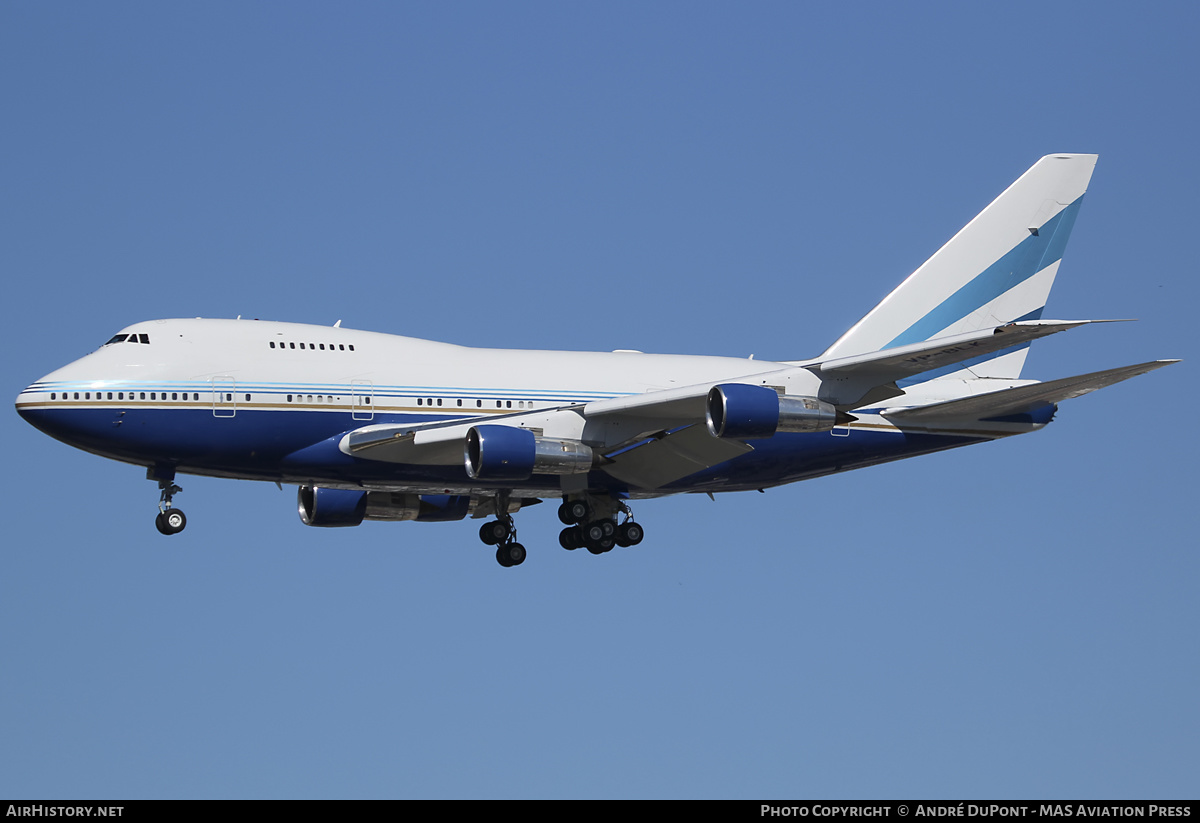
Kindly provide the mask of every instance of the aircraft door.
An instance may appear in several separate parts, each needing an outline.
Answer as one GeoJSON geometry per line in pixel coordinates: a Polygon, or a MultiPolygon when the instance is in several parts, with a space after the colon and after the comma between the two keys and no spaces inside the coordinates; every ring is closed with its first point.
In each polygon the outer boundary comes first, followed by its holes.
{"type": "Polygon", "coordinates": [[[351,387],[352,407],[352,420],[372,420],[374,415],[373,402],[373,385],[371,381],[363,380],[351,380],[351,387]]]}
{"type": "Polygon", "coordinates": [[[213,416],[218,417],[234,417],[236,413],[236,384],[234,378],[226,376],[212,378],[213,404],[213,416]]]}

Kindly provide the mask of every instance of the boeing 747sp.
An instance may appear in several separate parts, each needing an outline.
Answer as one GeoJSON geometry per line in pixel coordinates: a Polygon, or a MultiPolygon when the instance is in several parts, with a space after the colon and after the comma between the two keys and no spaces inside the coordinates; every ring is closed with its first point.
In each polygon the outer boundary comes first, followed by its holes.
{"type": "Polygon", "coordinates": [[[560,499],[561,546],[598,553],[641,542],[644,533],[630,512],[631,501],[668,495],[759,489],[1042,429],[1061,402],[1177,361],[1160,360],[1043,382],[1020,378],[1029,344],[1039,338],[1097,321],[1042,319],[1042,313],[1094,167],[1096,155],[1053,155],[1042,158],[871,311],[815,359],[773,362],[728,357],[479,349],[373,332],[277,322],[198,319],[155,320],[124,328],[96,351],[34,382],[17,397],[16,409],[29,423],[65,443],[102,456],[144,466],[161,491],[156,527],[167,536],[183,530],[187,518],[173,503],[179,473],[297,484],[299,517],[310,526],[356,526],[365,519],[434,521],[482,518],[480,536],[506,568],[525,561],[512,515],[543,498],[560,499]]]}

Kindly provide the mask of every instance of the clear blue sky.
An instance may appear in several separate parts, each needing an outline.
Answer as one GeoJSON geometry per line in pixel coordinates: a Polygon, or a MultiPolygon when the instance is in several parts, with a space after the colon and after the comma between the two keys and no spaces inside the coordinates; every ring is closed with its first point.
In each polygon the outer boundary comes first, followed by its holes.
{"type": "Polygon", "coordinates": [[[10,411],[3,424],[5,527],[0,565],[0,797],[1193,797],[1200,795],[1200,620],[1195,430],[1181,415],[1197,408],[1197,8],[1196,4],[632,3],[8,3],[0,4],[0,262],[5,284],[3,383],[10,395],[135,321],[173,316],[254,317],[343,325],[474,345],[814,357],[1041,155],[1093,151],[1101,157],[1046,315],[1061,318],[1140,317],[1140,323],[1085,328],[1035,344],[1025,374],[1042,380],[1169,356],[1187,362],[1065,404],[1046,432],[769,491],[644,502],[635,508],[647,542],[599,557],[560,550],[552,504],[519,515],[528,562],[501,570],[470,522],[308,530],[296,518],[293,488],[184,477],[188,531],[166,540],[153,527],[157,490],[139,471],[50,441],[10,411]]]}

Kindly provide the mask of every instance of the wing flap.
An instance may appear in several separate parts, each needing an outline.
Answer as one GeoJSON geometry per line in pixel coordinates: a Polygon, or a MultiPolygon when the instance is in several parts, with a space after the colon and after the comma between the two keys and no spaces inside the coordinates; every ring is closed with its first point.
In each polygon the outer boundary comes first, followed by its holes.
{"type": "Polygon", "coordinates": [[[751,446],[739,441],[725,440],[713,437],[703,425],[694,425],[650,439],[615,455],[601,468],[608,474],[621,481],[640,488],[654,489],[662,486],[753,450],[751,446]]]}

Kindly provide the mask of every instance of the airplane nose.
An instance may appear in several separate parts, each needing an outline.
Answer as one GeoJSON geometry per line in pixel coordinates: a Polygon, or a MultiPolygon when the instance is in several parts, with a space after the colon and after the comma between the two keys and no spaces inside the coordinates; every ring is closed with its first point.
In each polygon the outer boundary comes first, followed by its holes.
{"type": "Polygon", "coordinates": [[[41,380],[25,388],[17,397],[15,401],[15,407],[18,414],[29,423],[46,432],[45,423],[45,409],[37,405],[40,394],[39,384],[41,380]]]}

